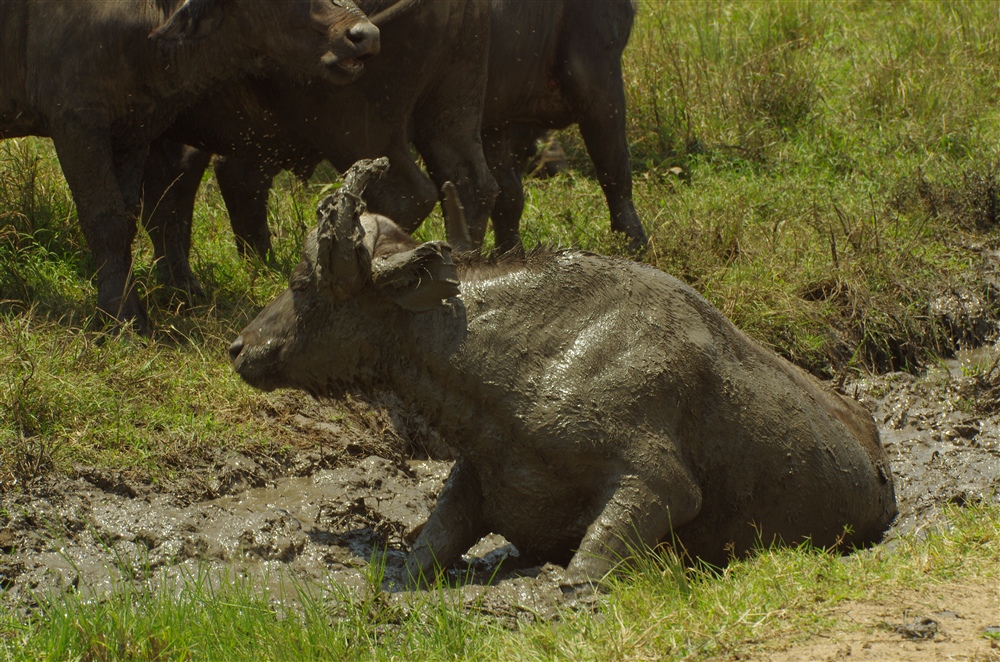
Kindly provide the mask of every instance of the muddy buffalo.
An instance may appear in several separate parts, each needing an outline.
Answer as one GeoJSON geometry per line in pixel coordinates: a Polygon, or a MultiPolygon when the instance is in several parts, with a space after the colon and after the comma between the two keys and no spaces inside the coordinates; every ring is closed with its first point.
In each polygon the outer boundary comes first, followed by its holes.
{"type": "Polygon", "coordinates": [[[59,2],[44,0],[0,0],[0,139],[29,135],[51,136],[78,210],[81,225],[97,266],[98,312],[124,321],[131,320],[141,332],[148,330],[148,318],[132,282],[131,246],[140,199],[141,177],[149,143],[170,125],[176,116],[210,87],[237,74],[261,70],[266,61],[301,79],[324,78],[348,83],[364,66],[358,58],[378,51],[378,31],[350,0],[78,0],[59,2]]]}
{"type": "Polygon", "coordinates": [[[567,563],[571,582],[598,579],[635,546],[676,540],[688,554],[719,565],[760,545],[811,540],[816,546],[846,548],[877,542],[897,513],[892,475],[872,417],[861,407],[750,340],[689,286],[647,265],[576,251],[545,251],[489,263],[452,261],[447,243],[431,242],[380,258],[376,239],[359,221],[357,192],[373,170],[362,163],[347,175],[346,192],[321,204],[318,228],[306,239],[302,261],[291,274],[289,287],[242,331],[230,350],[235,369],[246,382],[260,389],[299,388],[316,395],[371,388],[390,389],[422,411],[458,450],[458,458],[435,509],[414,544],[407,568],[416,575],[450,564],[487,532],[500,533],[530,559],[567,563]]]}

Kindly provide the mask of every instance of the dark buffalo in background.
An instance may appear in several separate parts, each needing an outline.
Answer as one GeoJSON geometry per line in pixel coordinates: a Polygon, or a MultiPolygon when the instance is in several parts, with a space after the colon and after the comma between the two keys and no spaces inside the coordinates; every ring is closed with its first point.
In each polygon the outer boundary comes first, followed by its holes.
{"type": "Polygon", "coordinates": [[[576,251],[540,251],[491,262],[452,263],[447,243],[431,242],[398,253],[381,253],[375,234],[359,217],[361,187],[375,168],[363,163],[346,174],[344,189],[321,204],[319,226],[306,240],[302,260],[289,277],[289,286],[242,331],[229,350],[237,373],[259,389],[298,388],[316,395],[388,389],[422,413],[459,456],[433,511],[413,545],[406,567],[415,577],[449,565],[488,532],[503,534],[528,560],[567,563],[570,584],[599,579],[634,548],[672,541],[693,557],[720,565],[761,545],[809,540],[818,547],[849,549],[878,541],[897,513],[893,480],[874,420],[865,409],[749,339],[690,287],[649,265],[576,251]]]}
{"type": "Polygon", "coordinates": [[[221,86],[183,114],[151,153],[144,182],[144,221],[151,236],[161,280],[194,293],[201,291],[188,263],[194,197],[209,155],[180,146],[178,141],[229,157],[217,164],[217,175],[240,249],[266,255],[271,246],[265,207],[272,178],[284,167],[306,175],[324,158],[343,171],[359,158],[388,156],[392,167],[373,192],[368,208],[390,217],[412,232],[431,211],[446,180],[454,182],[467,214],[485,224],[497,190],[483,155],[480,133],[485,88],[490,8],[486,0],[360,0],[359,4],[378,25],[382,35],[382,53],[366,65],[365,76],[349,87],[296,80],[281,73],[267,77],[250,77],[221,86]],[[433,182],[415,164],[411,151],[411,142],[420,150],[433,182]]]}
{"type": "MultiPolygon", "coordinates": [[[[629,237],[631,250],[640,250],[648,239],[633,204],[631,168],[625,128],[626,107],[620,60],[629,38],[635,14],[634,0],[557,0],[543,3],[530,0],[492,0],[490,62],[483,125],[483,141],[486,157],[500,190],[491,216],[497,247],[505,251],[520,245],[519,226],[524,203],[520,153],[531,146],[543,129],[560,129],[577,123],[609,205],[612,229],[629,237]]],[[[469,227],[474,241],[480,238],[475,227],[469,227]]]]}
{"type": "MultiPolygon", "coordinates": [[[[632,200],[632,182],[625,128],[625,103],[620,61],[636,11],[631,0],[491,0],[488,78],[483,111],[483,149],[500,191],[491,211],[497,246],[502,252],[520,246],[519,225],[525,202],[520,174],[537,138],[548,130],[578,123],[609,204],[613,229],[625,234],[636,251],[648,241],[632,200]]],[[[323,153],[341,170],[357,157],[380,155],[370,142],[382,118],[373,121],[360,106],[339,101],[363,93],[381,114],[406,93],[391,86],[400,78],[415,82],[407,59],[400,68],[396,54],[412,59],[413,34],[429,34],[414,29],[415,9],[399,13],[400,26],[382,25],[384,48],[380,60],[357,85],[324,94],[285,83],[255,81],[253,94],[226,92],[188,114],[170,136],[228,156],[215,162],[218,181],[241,251],[249,247],[263,258],[270,247],[266,208],[268,187],[280,167],[308,176],[323,153]],[[238,123],[220,122],[212,117],[227,115],[237,103],[247,108],[238,123]],[[355,127],[361,122],[367,127],[361,134],[355,127]],[[225,112],[216,103],[230,106],[225,112]]],[[[163,239],[155,243],[164,281],[195,291],[188,261],[194,197],[209,156],[169,144],[161,162],[147,174],[147,207],[159,215],[150,231],[163,239]]],[[[415,143],[433,173],[440,172],[433,185],[421,174],[398,139],[380,152],[389,155],[392,169],[367,195],[369,208],[392,218],[411,233],[430,212],[443,179],[455,179],[455,175],[434,166],[433,148],[441,149],[443,137],[438,130],[415,143]]],[[[442,61],[437,65],[449,83],[430,88],[432,95],[451,85],[475,89],[460,61],[442,61]]],[[[471,208],[469,227],[474,242],[481,245],[487,227],[481,197],[471,208]]],[[[449,142],[466,144],[468,121],[452,121],[449,142]]],[[[464,42],[481,36],[467,30],[459,36],[462,58],[481,57],[464,42]]],[[[440,126],[434,114],[415,113],[412,124],[418,136],[427,122],[440,126]]],[[[435,50],[438,39],[420,40],[421,47],[435,50]]],[[[379,25],[379,18],[363,0],[359,3],[379,25]]],[[[461,196],[469,212],[468,193],[461,196]]]]}
{"type": "Polygon", "coordinates": [[[210,87],[233,76],[262,68],[262,57],[298,79],[323,78],[345,82],[355,77],[363,65],[355,58],[378,51],[379,32],[350,0],[101,0],[0,0],[0,139],[31,135],[51,137],[75,202],[81,226],[97,266],[98,314],[133,323],[140,332],[150,331],[148,317],[132,280],[131,248],[140,201],[141,179],[149,143],[170,126],[179,113],[210,87]]]}

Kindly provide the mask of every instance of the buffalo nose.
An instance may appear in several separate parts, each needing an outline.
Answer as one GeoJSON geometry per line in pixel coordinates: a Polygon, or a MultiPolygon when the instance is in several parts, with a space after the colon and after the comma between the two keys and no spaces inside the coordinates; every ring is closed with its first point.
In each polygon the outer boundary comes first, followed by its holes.
{"type": "Polygon", "coordinates": [[[244,341],[242,335],[233,342],[229,349],[229,354],[231,362],[235,362],[239,356],[244,346],[244,341]]]}
{"type": "Polygon", "coordinates": [[[380,49],[380,33],[378,27],[368,21],[364,21],[353,26],[347,33],[348,38],[358,49],[359,55],[374,55],[378,53],[380,49]]]}

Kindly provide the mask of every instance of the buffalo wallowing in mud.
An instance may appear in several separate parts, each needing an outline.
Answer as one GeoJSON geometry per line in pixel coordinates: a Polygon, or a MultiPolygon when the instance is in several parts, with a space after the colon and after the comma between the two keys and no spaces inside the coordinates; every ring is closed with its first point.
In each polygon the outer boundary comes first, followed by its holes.
{"type": "Polygon", "coordinates": [[[472,257],[453,264],[447,243],[430,242],[398,252],[379,250],[379,237],[391,235],[361,215],[360,189],[385,164],[359,163],[347,173],[343,189],[320,205],[318,228],[306,239],[302,261],[291,274],[289,287],[244,329],[230,350],[236,372],[258,389],[300,388],[316,395],[388,388],[419,409],[458,451],[457,461],[433,511],[413,545],[406,567],[414,578],[449,565],[488,532],[503,534],[528,559],[568,564],[566,579],[571,585],[599,579],[634,548],[672,541],[689,555],[719,566],[762,545],[810,540],[817,546],[846,549],[877,542],[897,514],[893,480],[873,419],[859,404],[824,387],[815,379],[749,339],[694,290],[659,270],[635,262],[570,250],[541,251],[491,262],[472,257]]]}

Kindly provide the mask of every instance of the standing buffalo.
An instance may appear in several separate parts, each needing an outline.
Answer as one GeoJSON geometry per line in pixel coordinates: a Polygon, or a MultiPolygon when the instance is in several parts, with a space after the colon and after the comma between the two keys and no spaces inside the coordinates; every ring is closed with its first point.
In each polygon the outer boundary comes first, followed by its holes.
{"type": "Polygon", "coordinates": [[[378,51],[380,34],[350,0],[121,0],[0,0],[0,139],[29,135],[51,136],[77,208],[81,226],[97,265],[98,313],[133,323],[140,332],[150,331],[145,308],[137,296],[132,278],[131,246],[139,204],[143,167],[150,141],[171,125],[175,117],[209,88],[233,76],[261,68],[261,56],[272,59],[288,73],[304,80],[319,77],[345,83],[357,76],[363,65],[358,58],[378,51]]]}
{"type": "MultiPolygon", "coordinates": [[[[629,38],[635,14],[634,0],[553,0],[545,3],[529,0],[492,0],[489,72],[483,123],[483,141],[486,157],[500,190],[491,216],[497,247],[505,251],[520,245],[519,224],[525,203],[518,152],[534,145],[534,138],[546,129],[560,129],[577,123],[610,208],[612,229],[627,236],[633,251],[644,247],[648,239],[633,204],[630,160],[625,130],[625,100],[621,64],[622,54],[629,38]]],[[[474,241],[482,237],[474,227],[470,227],[474,241]]]]}
{"type": "Polygon", "coordinates": [[[277,74],[267,77],[250,77],[221,86],[183,114],[152,153],[145,177],[144,221],[152,238],[160,276],[167,283],[197,293],[199,288],[189,266],[190,226],[195,194],[209,155],[181,148],[175,140],[230,157],[217,165],[218,179],[241,251],[249,249],[264,257],[271,246],[265,205],[272,178],[283,168],[307,174],[324,158],[343,171],[358,159],[387,156],[393,165],[385,179],[378,183],[370,203],[371,210],[389,216],[412,232],[432,210],[444,181],[454,182],[468,215],[485,225],[497,190],[484,157],[480,134],[486,75],[490,5],[482,0],[358,0],[381,30],[383,47],[379,57],[368,64],[365,76],[351,86],[322,85],[277,74]],[[412,159],[411,142],[419,149],[434,182],[430,181],[412,159]]]}
{"type": "Polygon", "coordinates": [[[715,564],[773,542],[847,548],[877,542],[896,514],[893,478],[873,420],[864,409],[750,340],[691,288],[648,265],[576,251],[539,252],[489,263],[452,263],[448,244],[432,242],[385,256],[358,216],[360,190],[373,169],[363,163],[347,174],[344,190],[321,204],[318,229],[306,239],[302,262],[292,272],[288,289],[267,306],[242,332],[229,350],[236,370],[247,383],[264,390],[292,386],[320,396],[355,389],[390,389],[418,408],[457,449],[459,458],[407,561],[414,576],[451,563],[489,531],[504,535],[529,559],[569,562],[568,579],[574,583],[600,578],[635,545],[652,545],[675,538],[689,554],[715,564]]]}
{"type": "MultiPolygon", "coordinates": [[[[263,258],[271,247],[265,206],[273,176],[284,167],[306,176],[324,156],[341,171],[359,158],[387,154],[394,167],[367,197],[370,209],[388,215],[412,233],[431,211],[443,180],[457,181],[470,218],[470,234],[478,246],[484,239],[487,217],[492,215],[497,247],[503,252],[520,246],[519,225],[524,205],[521,166],[539,134],[578,123],[608,201],[614,230],[625,234],[636,251],[648,241],[632,200],[632,182],[625,128],[625,103],[620,60],[635,16],[632,0],[490,0],[488,20],[479,1],[475,18],[446,22],[435,18],[453,2],[404,0],[387,9],[378,0],[358,0],[384,34],[385,49],[364,80],[348,88],[325,89],[276,78],[249,80],[222,90],[182,116],[168,136],[226,156],[216,161],[216,175],[241,252],[249,248],[263,258]],[[432,185],[411,160],[407,143],[412,137],[435,181],[432,185]],[[466,164],[477,164],[472,151],[483,149],[492,177],[474,165],[453,166],[455,156],[465,154],[466,164]],[[473,67],[488,56],[488,71],[473,67]],[[494,205],[495,179],[500,188],[494,205]],[[482,147],[478,135],[482,113],[482,147]],[[485,103],[474,101],[485,92],[485,103]]],[[[184,289],[199,291],[188,262],[194,196],[210,156],[167,144],[163,154],[146,175],[148,227],[153,238],[162,280],[184,289]]]]}

